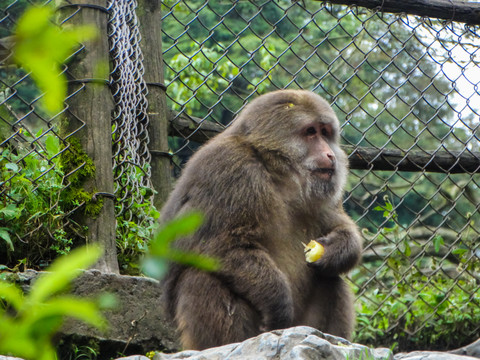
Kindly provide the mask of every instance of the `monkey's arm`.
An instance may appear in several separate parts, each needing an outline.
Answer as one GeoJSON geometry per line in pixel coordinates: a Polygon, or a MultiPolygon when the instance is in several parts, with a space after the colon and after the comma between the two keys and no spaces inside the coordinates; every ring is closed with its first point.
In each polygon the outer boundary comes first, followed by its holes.
{"type": "Polygon", "coordinates": [[[310,265],[315,266],[320,276],[335,276],[349,271],[359,262],[362,249],[362,238],[357,226],[349,216],[341,208],[340,212],[336,213],[332,222],[334,228],[323,237],[315,239],[325,247],[324,255],[317,261],[310,265]]]}
{"type": "Polygon", "coordinates": [[[259,313],[261,320],[259,327],[259,331],[266,331],[276,329],[285,328],[291,326],[293,319],[293,303],[290,285],[287,278],[277,267],[269,255],[263,250],[256,247],[236,247],[225,256],[222,262],[221,269],[217,275],[229,288],[234,293],[246,301],[259,313]]]}

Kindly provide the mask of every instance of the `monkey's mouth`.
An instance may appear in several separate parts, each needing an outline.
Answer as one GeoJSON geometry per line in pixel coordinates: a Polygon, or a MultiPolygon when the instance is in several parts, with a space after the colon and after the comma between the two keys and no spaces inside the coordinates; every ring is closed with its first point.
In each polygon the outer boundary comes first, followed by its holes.
{"type": "Polygon", "coordinates": [[[314,175],[323,179],[329,179],[333,176],[335,169],[333,168],[317,168],[313,170],[314,175]]]}

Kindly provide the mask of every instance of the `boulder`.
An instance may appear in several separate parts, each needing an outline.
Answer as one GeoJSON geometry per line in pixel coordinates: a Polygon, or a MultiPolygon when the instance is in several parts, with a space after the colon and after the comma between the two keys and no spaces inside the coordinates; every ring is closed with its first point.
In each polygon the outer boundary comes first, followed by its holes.
{"type": "MultiPolygon", "coordinates": [[[[323,333],[313,328],[302,326],[265,333],[240,343],[229,344],[224,346],[198,351],[189,350],[171,354],[156,353],[152,360],[242,360],[246,359],[265,360],[310,359],[327,360],[343,360],[347,359],[360,360],[478,360],[478,357],[464,356],[456,353],[465,353],[467,348],[472,349],[480,340],[464,348],[450,352],[419,351],[408,353],[401,353],[394,356],[390,350],[385,348],[372,349],[363,345],[352,343],[344,339],[323,333]]],[[[146,356],[130,356],[116,360],[151,360],[146,356]]]]}
{"type": "Polygon", "coordinates": [[[478,340],[468,345],[458,349],[451,351],[450,352],[450,353],[460,355],[465,355],[470,356],[476,358],[480,358],[480,339],[478,339],[478,340]]]}
{"type": "MultiPolygon", "coordinates": [[[[282,330],[275,330],[241,342],[201,351],[185,351],[174,354],[156,353],[152,360],[173,360],[177,359],[200,360],[235,360],[256,359],[260,360],[275,359],[324,359],[333,360],[358,359],[381,360],[393,360],[393,355],[389,349],[382,348],[378,349],[372,349],[359,344],[354,344],[344,339],[323,333],[311,327],[301,326],[282,330]]],[[[122,360],[146,360],[146,358],[138,357],[129,357],[122,360]]]]}
{"type": "MultiPolygon", "coordinates": [[[[113,294],[117,301],[117,305],[114,309],[103,312],[109,324],[107,332],[102,332],[83,323],[72,319],[67,320],[57,338],[61,352],[63,348],[67,352],[71,344],[80,345],[87,345],[94,348],[104,358],[116,357],[118,353],[129,354],[144,354],[152,350],[165,351],[174,351],[180,348],[174,328],[165,317],[162,311],[160,299],[162,293],[159,283],[151,278],[102,273],[96,270],[88,270],[75,280],[72,287],[72,295],[92,299],[105,293],[113,294]]],[[[17,277],[17,281],[27,292],[30,285],[40,273],[29,271],[17,277]]]]}
{"type": "Polygon", "coordinates": [[[437,352],[431,351],[415,351],[417,352],[395,354],[394,359],[397,360],[478,360],[478,358],[467,356],[458,355],[450,353],[437,352]]]}

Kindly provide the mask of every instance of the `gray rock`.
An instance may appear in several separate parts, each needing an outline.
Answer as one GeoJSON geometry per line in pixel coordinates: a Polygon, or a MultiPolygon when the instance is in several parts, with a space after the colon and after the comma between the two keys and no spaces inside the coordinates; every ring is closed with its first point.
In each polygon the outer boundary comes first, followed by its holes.
{"type": "Polygon", "coordinates": [[[465,355],[477,358],[480,358],[480,339],[476,340],[478,341],[473,342],[473,343],[458,349],[451,351],[450,352],[450,353],[460,355],[465,355]]]}
{"type": "Polygon", "coordinates": [[[394,359],[397,360],[478,360],[478,358],[467,356],[458,355],[449,353],[436,352],[424,351],[426,352],[420,351],[416,351],[417,352],[395,354],[394,359]]]}
{"type": "MultiPolygon", "coordinates": [[[[240,343],[231,344],[202,351],[185,351],[174,354],[166,354],[158,353],[154,356],[153,360],[172,360],[177,359],[200,360],[230,360],[295,359],[323,359],[334,360],[339,359],[343,360],[348,359],[393,360],[393,355],[389,349],[371,349],[365,346],[351,343],[344,339],[329,335],[309,327],[301,326],[282,330],[278,330],[263,334],[240,343]]],[[[132,357],[127,360],[134,360],[132,357]]]]}
{"type": "MultiPolygon", "coordinates": [[[[149,278],[117,275],[102,273],[96,270],[89,270],[75,280],[72,289],[73,295],[88,298],[94,298],[104,293],[112,293],[116,298],[118,303],[116,308],[105,311],[104,315],[107,319],[109,324],[108,330],[104,333],[76,320],[68,319],[65,323],[60,333],[61,346],[67,347],[69,343],[80,344],[96,343],[102,356],[114,356],[120,352],[126,354],[144,354],[152,350],[165,351],[174,351],[180,348],[173,326],[168,322],[163,313],[160,305],[161,289],[157,281],[149,278]]],[[[32,271],[21,275],[17,280],[27,291],[30,283],[34,282],[39,273],[32,271]]]]}

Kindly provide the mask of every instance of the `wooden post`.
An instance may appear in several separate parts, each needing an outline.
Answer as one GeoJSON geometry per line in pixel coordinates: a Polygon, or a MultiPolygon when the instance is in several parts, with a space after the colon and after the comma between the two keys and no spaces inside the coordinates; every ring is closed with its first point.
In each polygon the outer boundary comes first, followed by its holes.
{"type": "MultiPolygon", "coordinates": [[[[119,273],[119,268],[117,259],[115,235],[116,231],[116,222],[114,208],[114,187],[112,165],[112,136],[111,113],[114,105],[112,95],[107,82],[109,78],[108,71],[100,75],[95,72],[109,63],[109,47],[107,33],[108,13],[101,10],[106,7],[106,0],[76,0],[79,5],[85,4],[94,5],[89,7],[80,7],[78,13],[68,20],[68,24],[81,25],[93,25],[98,31],[97,39],[85,44],[86,48],[79,52],[68,65],[68,74],[72,77],[69,94],[79,91],[68,100],[68,112],[69,116],[67,128],[69,139],[75,138],[80,144],[83,150],[93,162],[95,169],[94,174],[85,180],[84,189],[91,196],[91,200],[99,205],[94,214],[83,213],[79,216],[82,224],[88,226],[87,243],[98,243],[102,245],[105,251],[104,255],[94,267],[102,272],[119,273]],[[100,77],[106,81],[91,81],[100,77]]],[[[76,10],[75,6],[68,6],[68,10],[76,10]]]]}
{"type": "Polygon", "coordinates": [[[152,184],[157,193],[154,199],[154,204],[157,209],[161,208],[171,190],[172,183],[170,158],[167,156],[168,148],[168,125],[164,79],[163,57],[162,52],[161,0],[139,0],[138,3],[137,13],[142,40],[140,44],[144,59],[143,63],[145,71],[144,78],[148,88],[148,93],[149,139],[150,137],[149,149],[152,154],[152,184]]]}

